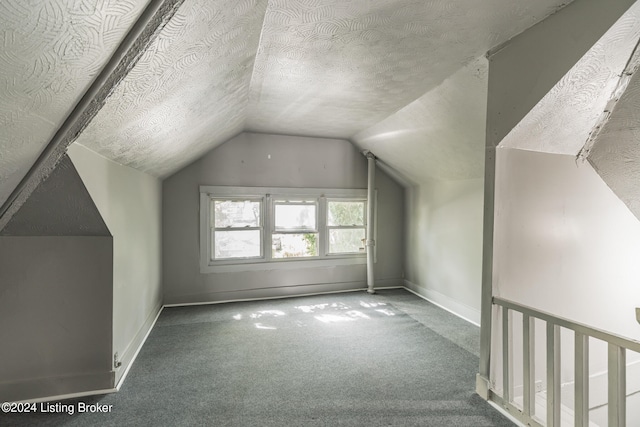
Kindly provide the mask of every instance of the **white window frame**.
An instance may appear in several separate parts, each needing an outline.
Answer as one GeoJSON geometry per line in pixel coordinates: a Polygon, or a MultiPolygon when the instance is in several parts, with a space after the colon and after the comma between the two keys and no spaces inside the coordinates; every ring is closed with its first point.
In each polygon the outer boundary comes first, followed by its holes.
{"type": "MultiPolygon", "coordinates": [[[[209,186],[201,185],[200,191],[200,273],[214,273],[284,269],[293,269],[328,266],[366,264],[366,251],[361,253],[328,254],[327,200],[366,201],[367,190],[363,189],[310,189],[271,187],[249,187],[209,186]],[[211,229],[211,199],[262,200],[261,212],[262,238],[261,258],[233,258],[218,260],[212,258],[213,231],[211,229]],[[318,239],[318,257],[272,258],[272,234],[280,232],[275,229],[274,200],[316,200],[316,220],[318,239]]],[[[300,230],[295,233],[310,232],[300,230]]],[[[365,209],[365,228],[367,219],[365,209]]],[[[374,240],[376,234],[374,229],[374,240]]],[[[374,225],[378,222],[374,220],[374,225]]]]}
{"type": "Polygon", "coordinates": [[[270,252],[271,261],[275,262],[286,261],[309,260],[317,259],[322,257],[320,242],[320,236],[321,234],[319,225],[321,213],[320,198],[316,197],[297,197],[294,195],[285,196],[281,194],[276,195],[271,195],[270,199],[271,219],[271,226],[269,230],[271,237],[275,234],[318,234],[317,248],[318,254],[315,256],[282,258],[272,258],[272,245],[264,249],[270,252]],[[315,227],[311,229],[302,228],[292,229],[278,229],[276,226],[276,205],[303,205],[310,204],[314,205],[316,210],[315,227]]]}
{"type": "Polygon", "coordinates": [[[208,259],[213,262],[221,262],[225,261],[240,262],[252,262],[256,260],[264,258],[264,220],[265,202],[264,197],[243,197],[229,196],[225,197],[218,195],[216,196],[210,197],[209,202],[210,203],[209,210],[210,242],[208,246],[208,259]],[[240,202],[245,201],[256,202],[260,202],[260,225],[257,227],[216,227],[215,224],[211,224],[211,205],[216,201],[236,201],[240,202]],[[241,257],[221,258],[217,259],[214,257],[215,239],[215,233],[219,231],[253,231],[256,230],[260,232],[260,255],[251,257],[241,257]]]}
{"type": "Polygon", "coordinates": [[[365,233],[365,241],[366,241],[367,215],[367,202],[366,197],[362,198],[327,198],[325,211],[327,212],[327,218],[328,216],[328,204],[331,202],[357,202],[363,204],[363,225],[355,225],[345,226],[347,225],[333,226],[328,224],[328,217],[327,220],[325,237],[326,235],[326,242],[325,253],[329,256],[349,256],[366,254],[366,242],[363,245],[365,250],[361,252],[340,252],[332,253],[330,250],[330,238],[329,240],[330,230],[334,229],[341,230],[347,230],[362,229],[365,233]]]}

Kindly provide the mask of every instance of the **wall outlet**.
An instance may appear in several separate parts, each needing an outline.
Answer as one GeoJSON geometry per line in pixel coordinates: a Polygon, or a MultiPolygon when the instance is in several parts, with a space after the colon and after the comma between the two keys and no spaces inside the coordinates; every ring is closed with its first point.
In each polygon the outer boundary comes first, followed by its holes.
{"type": "Polygon", "coordinates": [[[539,393],[545,390],[543,386],[543,382],[540,380],[535,382],[535,392],[538,393],[539,393]]]}

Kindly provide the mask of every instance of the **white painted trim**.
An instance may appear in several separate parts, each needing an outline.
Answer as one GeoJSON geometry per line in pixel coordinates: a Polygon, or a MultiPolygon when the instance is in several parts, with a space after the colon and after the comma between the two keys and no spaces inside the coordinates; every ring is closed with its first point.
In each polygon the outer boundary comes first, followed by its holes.
{"type": "Polygon", "coordinates": [[[0,382],[0,395],[4,396],[4,401],[30,403],[64,399],[108,393],[116,391],[111,385],[113,384],[115,371],[111,370],[109,371],[74,374],[69,374],[60,376],[44,377],[22,380],[4,382],[0,382]],[[15,394],[25,396],[41,396],[30,398],[12,398],[15,394]],[[110,388],[100,388],[106,386],[110,388]],[[53,394],[46,395],[48,392],[53,394]]]}
{"type": "MultiPolygon", "coordinates": [[[[51,401],[55,401],[75,398],[113,393],[118,392],[122,386],[132,366],[154,327],[160,315],[164,308],[164,305],[161,305],[152,321],[144,334],[144,337],[139,342],[133,355],[127,363],[124,371],[117,384],[113,388],[92,390],[81,392],[47,396],[32,399],[20,400],[20,402],[29,403],[35,403],[51,401]]],[[[114,378],[116,372],[112,371],[114,378]]],[[[128,348],[125,352],[126,354],[129,350],[128,348]]],[[[143,329],[141,327],[140,333],[143,329]]]]}
{"type": "MultiPolygon", "coordinates": [[[[326,225],[326,206],[325,199],[366,201],[367,195],[367,190],[359,189],[338,189],[318,188],[306,189],[286,187],[252,187],[214,186],[200,185],[199,223],[200,269],[200,274],[225,273],[243,271],[265,271],[287,269],[296,269],[322,267],[331,267],[341,265],[351,265],[366,264],[366,253],[340,254],[328,254],[322,243],[326,240],[329,229],[326,225]],[[261,256],[254,258],[212,260],[211,247],[211,241],[212,237],[210,224],[211,206],[210,200],[217,197],[250,198],[260,199],[262,204],[262,235],[261,256]],[[271,247],[270,238],[275,231],[274,218],[274,199],[280,196],[287,197],[297,197],[310,200],[317,200],[317,231],[319,238],[318,256],[306,258],[286,259],[273,259],[270,254],[271,247]]],[[[377,235],[374,224],[374,240],[377,235]]]]}
{"type": "MultiPolygon", "coordinates": [[[[160,307],[146,332],[137,347],[135,352],[128,363],[123,374],[114,388],[93,390],[82,392],[48,396],[20,401],[26,403],[34,403],[63,400],[68,399],[114,393],[119,392],[126,378],[138,355],[155,326],[160,315],[165,307],[176,307],[220,304],[234,302],[256,301],[299,297],[352,292],[362,292],[366,291],[366,285],[363,281],[363,285],[361,288],[345,290],[320,292],[305,294],[290,295],[258,298],[239,299],[231,300],[192,303],[174,304],[165,304],[160,307]]],[[[376,290],[404,289],[415,294],[420,297],[425,298],[404,286],[399,285],[397,286],[391,286],[375,287],[376,290]]],[[[396,279],[387,279],[380,282],[391,282],[396,279]]]]}
{"type": "Polygon", "coordinates": [[[287,295],[255,298],[237,299],[215,301],[211,301],[188,303],[183,303],[167,304],[163,307],[180,307],[195,306],[210,305],[231,303],[240,302],[247,302],[269,300],[294,298],[319,295],[343,293],[356,292],[362,292],[366,290],[364,286],[363,288],[349,289],[346,290],[330,291],[303,294],[287,295]]]}
{"type": "MultiPolygon", "coordinates": [[[[269,300],[277,299],[294,298],[320,295],[366,291],[366,284],[364,281],[362,287],[343,290],[329,291],[288,295],[265,297],[227,300],[217,301],[211,301],[188,303],[165,304],[163,307],[178,307],[195,306],[219,304],[238,302],[245,302],[269,300]]],[[[407,289],[399,285],[397,286],[375,287],[376,290],[401,289],[407,289]]]]}
{"type": "Polygon", "coordinates": [[[430,290],[413,283],[407,280],[404,280],[405,285],[403,288],[419,297],[424,299],[441,308],[474,325],[480,327],[480,311],[459,302],[450,297],[433,290],[430,290]]]}
{"type": "Polygon", "coordinates": [[[109,389],[93,390],[89,391],[73,393],[51,396],[44,397],[17,401],[23,403],[38,403],[43,402],[63,400],[75,398],[114,393],[119,390],[115,388],[111,388],[109,389]]]}
{"type": "Polygon", "coordinates": [[[205,274],[214,273],[226,273],[250,271],[265,271],[280,270],[303,269],[329,267],[347,265],[362,265],[366,264],[365,254],[350,254],[346,255],[327,255],[321,258],[307,259],[282,259],[266,261],[265,260],[247,261],[216,265],[209,265],[201,269],[201,273],[205,274]]]}
{"type": "Polygon", "coordinates": [[[133,355],[127,364],[123,373],[115,387],[115,391],[119,391],[139,353],[146,342],[147,339],[154,327],[158,319],[164,308],[164,305],[162,305],[157,312],[156,316],[147,330],[144,336],[137,347],[133,355]]]}

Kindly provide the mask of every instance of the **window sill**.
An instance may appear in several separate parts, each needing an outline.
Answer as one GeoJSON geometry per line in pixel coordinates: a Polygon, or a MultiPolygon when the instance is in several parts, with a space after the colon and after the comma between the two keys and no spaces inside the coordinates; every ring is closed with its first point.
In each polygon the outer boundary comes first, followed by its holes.
{"type": "Polygon", "coordinates": [[[245,271],[259,271],[282,270],[300,269],[309,268],[338,266],[355,265],[362,265],[366,264],[366,256],[358,255],[346,257],[336,257],[328,256],[322,259],[302,260],[290,260],[284,259],[280,260],[247,262],[231,263],[201,266],[200,272],[203,274],[214,273],[225,273],[245,271]]]}

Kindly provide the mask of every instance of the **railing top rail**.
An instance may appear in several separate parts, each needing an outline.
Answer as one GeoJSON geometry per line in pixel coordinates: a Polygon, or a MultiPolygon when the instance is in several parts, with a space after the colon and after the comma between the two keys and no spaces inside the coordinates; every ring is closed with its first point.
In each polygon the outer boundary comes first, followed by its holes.
{"type": "Polygon", "coordinates": [[[525,314],[580,333],[599,339],[636,352],[640,352],[640,341],[627,338],[573,321],[539,310],[498,297],[493,297],[493,304],[525,314]]]}

